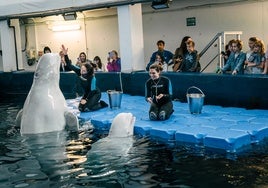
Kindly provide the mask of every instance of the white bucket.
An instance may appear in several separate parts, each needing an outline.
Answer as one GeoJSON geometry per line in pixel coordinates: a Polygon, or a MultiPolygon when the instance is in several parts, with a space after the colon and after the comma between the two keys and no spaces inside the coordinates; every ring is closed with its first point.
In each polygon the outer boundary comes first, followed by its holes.
{"type": "Polygon", "coordinates": [[[109,90],[107,91],[109,100],[109,105],[111,109],[119,109],[121,107],[121,103],[123,92],[121,91],[109,90]]]}
{"type": "Polygon", "coordinates": [[[193,86],[189,88],[188,88],[186,96],[187,97],[187,101],[189,106],[190,113],[193,114],[200,114],[202,111],[202,109],[204,101],[205,96],[203,92],[198,88],[194,86],[193,86]],[[201,93],[189,93],[190,88],[191,89],[195,89],[199,91],[201,93]]]}

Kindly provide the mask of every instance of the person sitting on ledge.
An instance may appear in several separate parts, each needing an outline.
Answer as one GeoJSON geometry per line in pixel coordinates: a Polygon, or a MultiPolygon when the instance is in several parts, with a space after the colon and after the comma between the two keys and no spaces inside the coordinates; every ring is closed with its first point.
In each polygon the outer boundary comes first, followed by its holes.
{"type": "Polygon", "coordinates": [[[66,62],[68,67],[72,70],[78,75],[80,79],[81,85],[84,91],[84,93],[78,107],[79,111],[84,112],[90,111],[94,111],[103,108],[108,107],[108,104],[101,100],[101,92],[96,86],[96,79],[94,75],[94,70],[92,66],[88,63],[81,64],[81,67],[76,66],[72,65],[69,59],[67,54],[68,50],[63,44],[62,47],[62,52],[64,53],[66,62]]]}
{"type": "Polygon", "coordinates": [[[167,77],[161,76],[160,75],[162,71],[162,67],[159,63],[155,63],[150,66],[149,71],[150,79],[148,79],[145,85],[145,97],[146,101],[151,104],[150,105],[149,116],[150,120],[164,120],[169,119],[169,118],[174,111],[173,109],[172,96],[172,86],[170,81],[167,77]]]}

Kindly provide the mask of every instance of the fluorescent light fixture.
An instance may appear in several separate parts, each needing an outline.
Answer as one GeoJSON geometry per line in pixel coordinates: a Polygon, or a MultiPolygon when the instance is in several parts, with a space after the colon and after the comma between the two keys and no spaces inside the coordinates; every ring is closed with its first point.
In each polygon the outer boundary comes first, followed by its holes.
{"type": "Polygon", "coordinates": [[[76,20],[77,16],[76,12],[71,12],[67,13],[64,13],[63,16],[65,21],[74,20],[76,20]]]}
{"type": "Polygon", "coordinates": [[[162,9],[169,8],[169,0],[153,0],[152,3],[151,8],[152,6],[152,8],[157,10],[158,9],[162,9]]]}
{"type": "Polygon", "coordinates": [[[51,29],[56,32],[59,31],[68,31],[79,30],[81,28],[80,25],[81,24],[69,24],[65,25],[53,25],[51,29]]]}

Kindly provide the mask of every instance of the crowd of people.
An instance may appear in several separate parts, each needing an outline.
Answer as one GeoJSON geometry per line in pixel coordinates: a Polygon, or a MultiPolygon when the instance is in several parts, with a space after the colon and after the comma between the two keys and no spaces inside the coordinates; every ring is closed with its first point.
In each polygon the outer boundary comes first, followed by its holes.
{"type": "Polygon", "coordinates": [[[198,53],[195,49],[195,43],[190,36],[185,36],[182,40],[179,47],[176,50],[174,54],[171,52],[165,49],[165,42],[162,40],[157,41],[157,46],[158,50],[153,53],[151,57],[149,62],[146,67],[146,70],[149,71],[150,66],[155,63],[157,63],[161,65],[163,69],[163,71],[184,72],[200,72],[201,68],[199,60],[200,60],[199,54],[198,53]],[[171,67],[171,69],[168,68],[171,67]],[[160,59],[161,61],[158,60],[160,59]]]}
{"type": "MultiPolygon", "coordinates": [[[[223,57],[224,66],[215,72],[224,74],[227,73],[235,75],[238,74],[267,74],[268,70],[268,49],[265,53],[265,46],[262,40],[255,37],[249,37],[248,44],[249,50],[245,52],[242,50],[243,45],[241,40],[235,39],[230,40],[226,46],[225,51],[221,52],[222,59],[223,57]]],[[[146,67],[146,70],[149,71],[150,66],[155,63],[159,64],[163,67],[163,71],[184,72],[201,72],[201,66],[199,61],[200,57],[198,53],[195,49],[195,43],[190,36],[185,36],[182,40],[179,47],[175,50],[174,54],[171,52],[165,49],[165,42],[161,40],[157,41],[157,46],[158,50],[154,52],[151,57],[149,62],[146,67]]]]}
{"type": "Polygon", "coordinates": [[[232,75],[241,74],[267,74],[268,62],[268,51],[265,52],[265,46],[262,40],[257,38],[258,37],[250,37],[248,41],[248,44],[249,50],[245,52],[244,53],[242,49],[243,45],[241,40],[235,39],[230,40],[228,44],[227,43],[226,52],[221,53],[224,55],[225,63],[224,67],[219,70],[219,73],[231,73],[232,75]]]}

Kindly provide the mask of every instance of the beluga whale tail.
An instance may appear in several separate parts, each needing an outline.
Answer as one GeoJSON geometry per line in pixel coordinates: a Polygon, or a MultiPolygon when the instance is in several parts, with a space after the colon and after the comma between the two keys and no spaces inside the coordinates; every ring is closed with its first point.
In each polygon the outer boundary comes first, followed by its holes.
{"type": "Polygon", "coordinates": [[[50,132],[56,131],[60,131],[64,130],[67,126],[69,130],[78,130],[79,125],[77,117],[73,113],[69,112],[67,106],[66,101],[61,91],[59,86],[60,72],[60,58],[59,54],[53,53],[48,53],[43,55],[40,59],[38,63],[35,71],[32,85],[30,90],[25,101],[23,108],[17,115],[16,120],[16,125],[20,127],[21,134],[34,134],[50,132]]]}

